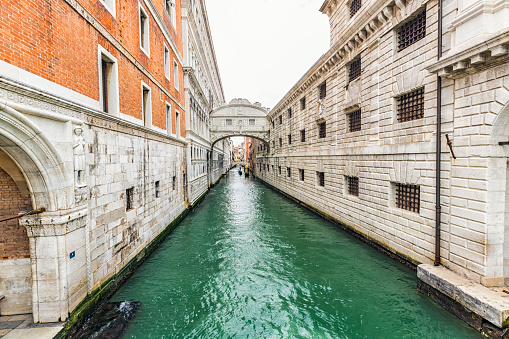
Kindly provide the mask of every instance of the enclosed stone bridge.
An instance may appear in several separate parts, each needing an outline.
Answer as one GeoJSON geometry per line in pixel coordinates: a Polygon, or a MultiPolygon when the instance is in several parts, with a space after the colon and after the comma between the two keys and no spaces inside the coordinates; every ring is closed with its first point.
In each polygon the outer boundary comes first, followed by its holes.
{"type": "Polygon", "coordinates": [[[258,103],[251,104],[247,99],[234,99],[228,104],[220,107],[213,110],[210,116],[210,127],[212,147],[216,142],[225,138],[237,136],[253,137],[263,142],[268,146],[269,123],[267,117],[268,113],[268,109],[263,107],[258,103]]]}

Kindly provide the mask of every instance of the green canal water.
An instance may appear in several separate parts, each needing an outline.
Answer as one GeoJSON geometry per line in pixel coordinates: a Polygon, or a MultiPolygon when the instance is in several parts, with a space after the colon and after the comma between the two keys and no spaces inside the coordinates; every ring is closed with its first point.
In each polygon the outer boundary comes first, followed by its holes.
{"type": "Polygon", "coordinates": [[[141,301],[141,307],[125,334],[125,338],[482,338],[478,333],[416,291],[417,280],[415,272],[381,253],[254,180],[241,177],[234,170],[218,184],[196,210],[189,215],[113,297],[114,301],[141,301]]]}

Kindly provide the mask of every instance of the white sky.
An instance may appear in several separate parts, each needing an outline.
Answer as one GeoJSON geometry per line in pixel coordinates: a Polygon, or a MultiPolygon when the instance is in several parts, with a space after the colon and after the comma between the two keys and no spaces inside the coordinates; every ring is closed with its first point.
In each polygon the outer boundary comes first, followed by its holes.
{"type": "Polygon", "coordinates": [[[205,0],[221,77],[227,103],[234,98],[246,98],[252,103],[258,101],[265,107],[273,108],[279,101],[304,74],[329,48],[329,28],[328,17],[318,11],[324,0],[205,0]]]}

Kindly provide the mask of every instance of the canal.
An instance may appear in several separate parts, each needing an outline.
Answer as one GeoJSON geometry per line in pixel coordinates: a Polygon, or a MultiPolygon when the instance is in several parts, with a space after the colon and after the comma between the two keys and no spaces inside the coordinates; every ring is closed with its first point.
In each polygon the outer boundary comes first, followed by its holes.
{"type": "Polygon", "coordinates": [[[481,335],[416,291],[417,278],[414,271],[381,253],[256,181],[239,176],[234,170],[218,184],[196,210],[190,214],[133,275],[113,297],[113,301],[141,301],[141,307],[128,328],[124,338],[473,338],[481,338],[481,335]]]}

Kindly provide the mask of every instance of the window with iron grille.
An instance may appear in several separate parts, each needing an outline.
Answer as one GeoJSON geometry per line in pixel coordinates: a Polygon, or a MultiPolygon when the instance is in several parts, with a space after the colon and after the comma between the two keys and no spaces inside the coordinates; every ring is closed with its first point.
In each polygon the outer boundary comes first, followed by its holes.
{"type": "Polygon", "coordinates": [[[288,111],[288,118],[292,118],[292,109],[290,108],[289,107],[287,113],[288,111]]]}
{"type": "Polygon", "coordinates": [[[157,199],[160,195],[160,181],[155,181],[155,196],[157,199]]]}
{"type": "Polygon", "coordinates": [[[282,115],[280,115],[279,118],[279,124],[282,124],[282,115]]]}
{"type": "Polygon", "coordinates": [[[395,199],[396,207],[404,209],[410,211],[419,213],[420,207],[420,186],[414,185],[407,185],[396,183],[395,186],[395,199]]]}
{"type": "Polygon", "coordinates": [[[304,181],[304,171],[303,169],[299,169],[299,179],[300,181],[304,181]]]}
{"type": "Polygon", "coordinates": [[[291,134],[289,135],[288,136],[288,144],[290,145],[292,142],[291,134]]]}
{"type": "Polygon", "coordinates": [[[306,107],[306,97],[302,97],[304,98],[301,98],[300,102],[301,110],[304,110],[306,107]]]}
{"type": "Polygon", "coordinates": [[[226,124],[227,126],[231,126],[232,124],[232,119],[226,119],[226,124]]]}
{"type": "Polygon", "coordinates": [[[287,177],[291,177],[291,168],[287,167],[287,177]]]}
{"type": "Polygon", "coordinates": [[[281,175],[282,171],[281,166],[278,166],[279,175],[281,175]]]}
{"type": "Polygon", "coordinates": [[[406,23],[402,25],[398,31],[398,52],[404,49],[418,41],[424,38],[426,34],[426,11],[424,10],[413,19],[406,23]]]}
{"type": "Polygon", "coordinates": [[[282,147],[282,138],[279,138],[279,146],[282,147]]]}
{"type": "Polygon", "coordinates": [[[126,189],[126,211],[128,211],[134,208],[134,187],[133,187],[126,189]]]}
{"type": "Polygon", "coordinates": [[[304,130],[300,130],[301,142],[305,142],[306,139],[305,134],[305,130],[303,129],[304,130]]]}
{"type": "Polygon", "coordinates": [[[348,194],[356,196],[359,196],[359,178],[357,177],[346,176],[348,194]]]}
{"type": "Polygon", "coordinates": [[[324,185],[324,172],[317,172],[317,177],[318,185],[323,187],[324,185]]]}
{"type": "Polygon", "coordinates": [[[347,114],[348,124],[349,128],[349,132],[361,131],[361,109],[357,110],[347,114]]]}
{"type": "Polygon", "coordinates": [[[326,82],[323,82],[319,87],[319,99],[324,99],[326,96],[326,82]]]}
{"type": "Polygon", "coordinates": [[[325,138],[326,136],[326,123],[324,122],[318,124],[319,130],[319,138],[325,138]]]}
{"type": "Polygon", "coordinates": [[[362,4],[361,0],[353,0],[350,5],[350,18],[354,16],[359,10],[361,8],[362,4]]]}
{"type": "Polygon", "coordinates": [[[353,81],[361,75],[361,58],[359,57],[350,63],[349,68],[349,82],[353,81]]]}
{"type": "Polygon", "coordinates": [[[176,190],[176,176],[173,176],[172,181],[172,190],[176,190]]]}
{"type": "Polygon", "coordinates": [[[398,122],[404,122],[424,118],[424,87],[400,96],[396,99],[397,103],[397,118],[398,122]]]}
{"type": "Polygon", "coordinates": [[[255,119],[249,119],[249,125],[255,125],[255,119]]]}

